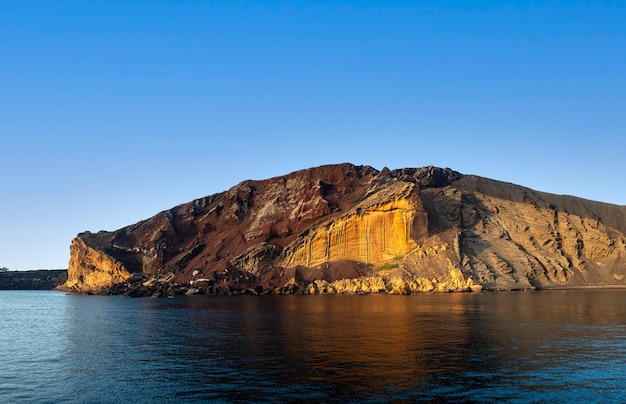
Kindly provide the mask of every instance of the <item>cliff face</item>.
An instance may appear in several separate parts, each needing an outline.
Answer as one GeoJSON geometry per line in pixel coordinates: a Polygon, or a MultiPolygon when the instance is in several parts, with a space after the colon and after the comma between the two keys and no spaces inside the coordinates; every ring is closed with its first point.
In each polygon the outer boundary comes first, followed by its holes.
{"type": "Polygon", "coordinates": [[[370,167],[343,164],[313,168],[262,181],[244,181],[226,192],[199,199],[160,213],[149,219],[113,232],[82,233],[72,242],[66,289],[94,293],[119,293],[130,290],[137,295],[187,293],[406,293],[417,291],[443,291],[493,289],[517,289],[605,284],[626,284],[626,208],[577,198],[540,193],[522,187],[432,167],[378,171],[370,167]]]}
{"type": "Polygon", "coordinates": [[[68,278],[64,286],[71,290],[79,292],[90,292],[99,291],[101,288],[127,280],[131,275],[128,271],[123,263],[113,258],[104,251],[98,250],[96,246],[89,246],[82,238],[78,237],[72,241],[70,248],[70,259],[68,269],[68,278]]]}
{"type": "Polygon", "coordinates": [[[459,266],[465,276],[490,289],[544,288],[548,287],[623,284],[626,265],[626,252],[625,235],[626,219],[624,207],[599,203],[572,197],[559,196],[536,192],[529,189],[476,177],[468,176],[456,182],[453,187],[429,190],[425,195],[441,234],[456,246],[457,252],[454,258],[459,260],[459,266]]]}
{"type": "Polygon", "coordinates": [[[330,261],[345,259],[376,265],[404,255],[417,247],[416,241],[421,239],[427,228],[427,214],[423,209],[413,183],[396,182],[373,194],[341,216],[315,228],[307,234],[300,237],[285,250],[277,264],[284,267],[299,266],[314,267],[330,261]]]}

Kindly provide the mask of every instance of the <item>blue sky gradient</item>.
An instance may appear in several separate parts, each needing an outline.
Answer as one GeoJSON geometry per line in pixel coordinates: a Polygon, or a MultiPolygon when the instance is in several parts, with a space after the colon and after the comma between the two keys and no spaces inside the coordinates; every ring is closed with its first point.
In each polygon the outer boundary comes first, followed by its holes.
{"type": "Polygon", "coordinates": [[[245,179],[262,179],[321,164],[346,162],[393,168],[434,165],[527,186],[534,189],[624,205],[626,162],[626,2],[611,1],[266,1],[23,1],[0,1],[0,265],[19,270],[67,267],[70,240],[81,231],[115,230],[192,199],[222,191],[245,179]]]}

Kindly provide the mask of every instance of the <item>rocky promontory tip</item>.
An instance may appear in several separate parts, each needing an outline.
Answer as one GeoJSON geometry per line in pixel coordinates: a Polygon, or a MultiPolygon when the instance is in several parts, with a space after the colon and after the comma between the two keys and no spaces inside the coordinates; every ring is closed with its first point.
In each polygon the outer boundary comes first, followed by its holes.
{"type": "Polygon", "coordinates": [[[68,277],[62,289],[83,293],[122,294],[133,296],[169,296],[179,294],[288,294],[344,293],[359,294],[505,290],[596,285],[626,285],[626,207],[539,192],[515,185],[459,173],[447,168],[428,167],[378,171],[372,167],[339,164],[312,168],[265,180],[246,180],[224,192],[198,199],[159,213],[151,218],[112,232],[81,233],[72,241],[68,277]]]}

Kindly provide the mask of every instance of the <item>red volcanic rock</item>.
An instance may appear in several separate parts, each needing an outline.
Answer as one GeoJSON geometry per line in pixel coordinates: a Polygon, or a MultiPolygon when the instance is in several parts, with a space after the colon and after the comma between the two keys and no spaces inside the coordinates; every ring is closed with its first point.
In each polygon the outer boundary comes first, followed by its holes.
{"type": "Polygon", "coordinates": [[[132,296],[210,293],[315,293],[319,290],[354,293],[437,291],[492,289],[523,289],[539,287],[602,284],[624,284],[626,211],[624,207],[537,192],[518,186],[473,176],[464,176],[452,170],[433,167],[377,170],[371,167],[340,164],[312,168],[265,180],[246,180],[227,191],[198,199],[159,213],[151,218],[113,232],[81,233],[73,242],[65,289],[91,293],[124,293],[132,296]]]}

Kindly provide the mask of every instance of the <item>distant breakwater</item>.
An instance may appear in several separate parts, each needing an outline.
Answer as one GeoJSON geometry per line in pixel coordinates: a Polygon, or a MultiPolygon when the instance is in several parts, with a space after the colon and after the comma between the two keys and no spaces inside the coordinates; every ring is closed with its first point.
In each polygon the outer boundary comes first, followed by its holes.
{"type": "Polygon", "coordinates": [[[20,271],[14,271],[0,272],[0,290],[51,290],[64,283],[67,279],[67,270],[63,269],[64,270],[42,270],[20,271]]]}

